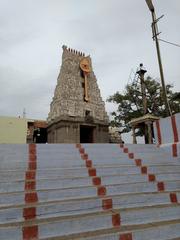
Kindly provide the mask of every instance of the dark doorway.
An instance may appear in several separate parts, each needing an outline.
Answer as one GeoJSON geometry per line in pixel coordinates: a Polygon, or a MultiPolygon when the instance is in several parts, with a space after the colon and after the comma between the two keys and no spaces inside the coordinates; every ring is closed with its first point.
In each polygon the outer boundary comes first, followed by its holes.
{"type": "Polygon", "coordinates": [[[36,143],[46,143],[47,141],[47,129],[45,128],[38,128],[34,130],[33,137],[33,142],[36,143]]]}
{"type": "Polygon", "coordinates": [[[94,142],[93,135],[94,131],[94,127],[88,126],[82,126],[84,125],[80,126],[80,143],[92,143],[94,142]]]}

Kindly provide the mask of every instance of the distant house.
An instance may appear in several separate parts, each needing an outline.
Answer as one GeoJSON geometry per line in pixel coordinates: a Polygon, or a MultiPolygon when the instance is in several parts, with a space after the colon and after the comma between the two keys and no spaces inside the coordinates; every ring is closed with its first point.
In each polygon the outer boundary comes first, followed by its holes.
{"type": "Polygon", "coordinates": [[[26,119],[27,118],[14,117],[0,116],[0,144],[20,144],[37,142],[38,143],[46,143],[47,139],[47,133],[46,131],[47,125],[46,121],[42,120],[26,119]]]}

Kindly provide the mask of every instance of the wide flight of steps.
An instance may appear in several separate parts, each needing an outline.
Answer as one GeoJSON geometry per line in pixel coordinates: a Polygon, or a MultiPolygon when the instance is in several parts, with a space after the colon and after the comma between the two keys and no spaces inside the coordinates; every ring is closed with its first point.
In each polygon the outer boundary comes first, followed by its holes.
{"type": "Polygon", "coordinates": [[[171,157],[162,149],[158,148],[154,145],[127,144],[123,145],[113,144],[53,144],[9,145],[1,144],[0,149],[0,240],[28,240],[36,239],[51,240],[55,239],[104,240],[171,240],[180,239],[180,159],[171,157]]]}

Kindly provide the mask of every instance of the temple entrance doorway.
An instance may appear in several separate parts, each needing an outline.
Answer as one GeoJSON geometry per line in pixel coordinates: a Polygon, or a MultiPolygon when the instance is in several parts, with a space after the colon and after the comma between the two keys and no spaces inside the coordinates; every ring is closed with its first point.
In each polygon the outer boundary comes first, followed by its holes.
{"type": "Polygon", "coordinates": [[[91,126],[80,125],[80,143],[93,143],[94,141],[94,130],[95,128],[91,126]]]}

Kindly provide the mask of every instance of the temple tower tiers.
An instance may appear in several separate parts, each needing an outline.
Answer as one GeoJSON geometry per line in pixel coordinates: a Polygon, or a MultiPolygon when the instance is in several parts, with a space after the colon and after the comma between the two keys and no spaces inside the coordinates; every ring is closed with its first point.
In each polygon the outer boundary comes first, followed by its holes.
{"type": "Polygon", "coordinates": [[[96,78],[92,69],[92,64],[90,56],[85,56],[85,54],[63,46],[62,63],[52,101],[50,107],[50,111],[48,115],[48,142],[51,143],[86,143],[108,142],[108,117],[105,109],[105,105],[101,97],[96,78]]]}

